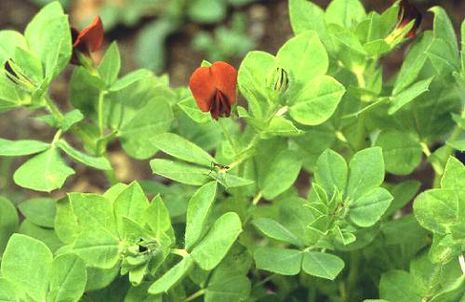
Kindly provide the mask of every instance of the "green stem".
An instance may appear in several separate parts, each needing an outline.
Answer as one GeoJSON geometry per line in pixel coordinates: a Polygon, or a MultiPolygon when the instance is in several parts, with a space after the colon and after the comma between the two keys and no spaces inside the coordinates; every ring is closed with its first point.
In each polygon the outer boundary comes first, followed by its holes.
{"type": "Polygon", "coordinates": [[[201,296],[205,294],[206,290],[207,289],[200,289],[200,290],[190,296],[185,299],[185,302],[187,302],[192,301],[201,296]]]}
{"type": "Polygon", "coordinates": [[[104,137],[104,98],[106,94],[106,91],[102,90],[99,92],[98,103],[98,122],[99,132],[101,137],[104,137]]]}
{"type": "Polygon", "coordinates": [[[49,111],[57,120],[61,122],[63,120],[64,116],[58,107],[55,103],[49,96],[45,96],[46,106],[49,111]]]}

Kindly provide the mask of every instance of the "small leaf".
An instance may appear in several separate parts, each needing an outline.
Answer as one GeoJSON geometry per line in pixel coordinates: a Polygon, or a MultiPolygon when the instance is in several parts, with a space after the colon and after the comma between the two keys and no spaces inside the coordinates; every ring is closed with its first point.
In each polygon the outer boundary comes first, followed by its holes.
{"type": "Polygon", "coordinates": [[[228,212],[217,219],[207,234],[203,239],[193,250],[191,254],[196,263],[204,270],[211,270],[217,266],[225,256],[242,231],[242,225],[239,216],[233,212],[228,212]]]}
{"type": "Polygon", "coordinates": [[[121,66],[121,61],[119,49],[117,43],[113,42],[107,50],[98,68],[99,75],[108,87],[112,85],[116,80],[118,76],[121,66]]]}
{"type": "Polygon", "coordinates": [[[48,278],[53,258],[52,254],[45,244],[40,241],[24,235],[18,234],[14,234],[10,239],[4,253],[1,264],[1,270],[2,276],[12,283],[19,290],[26,293],[35,301],[45,301],[48,289],[48,278]]]}
{"type": "Polygon", "coordinates": [[[281,275],[296,275],[300,272],[302,264],[302,252],[298,250],[278,248],[264,247],[260,247],[255,250],[254,257],[255,262],[258,269],[269,271],[281,275]]]}
{"type": "Polygon", "coordinates": [[[154,74],[150,71],[145,69],[140,69],[135,71],[134,71],[126,75],[122,78],[113,83],[109,89],[110,92],[113,92],[121,90],[129,86],[138,81],[142,80],[142,79],[151,77],[154,74]]]}
{"type": "Polygon", "coordinates": [[[429,91],[429,87],[434,77],[417,82],[408,88],[392,96],[391,99],[392,103],[393,103],[388,112],[391,115],[395,113],[407,104],[414,100],[419,96],[428,91],[429,91]]]}
{"type": "Polygon", "coordinates": [[[421,295],[419,292],[419,288],[415,286],[415,280],[413,276],[406,272],[398,270],[394,270],[383,274],[380,281],[380,297],[389,301],[404,302],[420,302],[423,300],[421,295]]]}
{"type": "Polygon", "coordinates": [[[300,247],[302,244],[301,240],[295,235],[285,227],[278,222],[272,219],[265,218],[254,219],[253,223],[262,233],[271,238],[280,241],[286,242],[300,247]]]}
{"type": "Polygon", "coordinates": [[[0,196],[0,256],[1,256],[7,244],[8,240],[12,234],[16,231],[18,227],[19,221],[18,215],[15,207],[9,200],[5,198],[0,196]]]}
{"type": "Polygon", "coordinates": [[[329,194],[333,194],[336,189],[340,192],[344,192],[346,186],[347,180],[348,168],[345,159],[341,155],[329,149],[322,153],[318,159],[316,164],[315,179],[318,184],[329,194]]]}
{"type": "Polygon", "coordinates": [[[349,175],[346,195],[355,200],[368,191],[381,185],[384,180],[384,162],[382,154],[382,149],[379,147],[372,147],[360,151],[355,154],[349,164],[349,175]]]}
{"type": "Polygon", "coordinates": [[[18,207],[21,213],[29,220],[33,223],[39,226],[49,228],[53,228],[54,224],[56,209],[56,204],[55,200],[48,198],[33,198],[20,203],[18,207]]]}
{"type": "Polygon", "coordinates": [[[212,207],[215,200],[216,193],[217,189],[217,182],[209,182],[198,189],[194,194],[189,201],[187,211],[186,219],[185,242],[185,249],[190,250],[195,243],[200,239],[201,235],[205,233],[205,228],[207,219],[212,207]]]}
{"type": "Polygon", "coordinates": [[[208,169],[194,166],[174,161],[162,159],[153,159],[150,163],[153,173],[157,174],[181,183],[191,185],[197,186],[202,185],[208,181],[208,175],[211,171],[208,169]]]}
{"type": "Polygon", "coordinates": [[[49,291],[47,301],[55,302],[70,301],[77,301],[83,295],[87,279],[86,267],[84,262],[78,257],[72,254],[65,254],[54,259],[50,272],[50,280],[49,291]]]}
{"type": "Polygon", "coordinates": [[[144,217],[144,212],[149,205],[148,200],[144,192],[139,183],[134,181],[120,193],[116,199],[113,204],[118,230],[120,235],[123,234],[122,228],[122,224],[123,216],[137,222],[142,222],[144,217]]]}
{"type": "Polygon", "coordinates": [[[148,225],[152,230],[155,234],[155,238],[161,239],[168,235],[174,242],[174,232],[171,221],[170,214],[163,201],[159,194],[155,197],[154,197],[150,204],[145,211],[144,215],[144,219],[148,225]]]}
{"type": "Polygon", "coordinates": [[[369,227],[373,225],[381,218],[384,213],[388,208],[393,198],[391,194],[387,190],[383,188],[376,188],[355,199],[352,203],[349,204],[349,216],[352,221],[356,224],[361,227],[369,227]]]}
{"type": "Polygon", "coordinates": [[[334,255],[320,252],[307,251],[309,252],[304,252],[303,257],[302,267],[303,271],[310,275],[330,280],[334,280],[344,267],[344,261],[340,258],[334,255]]]}
{"type": "Polygon", "coordinates": [[[378,137],[376,144],[382,148],[385,167],[388,172],[398,175],[407,175],[413,172],[416,167],[420,164],[422,156],[422,149],[418,140],[409,133],[404,131],[390,130],[392,131],[383,131],[378,137]]]}
{"type": "Polygon", "coordinates": [[[214,163],[214,158],[200,147],[192,143],[188,140],[178,135],[171,133],[164,133],[153,138],[153,144],[162,151],[167,154],[177,158],[188,162],[197,164],[209,167],[214,163]]]}
{"type": "Polygon", "coordinates": [[[21,156],[33,154],[41,152],[50,148],[50,144],[44,142],[32,140],[21,140],[15,141],[3,139],[0,139],[0,156],[21,156]]]}
{"type": "Polygon", "coordinates": [[[337,24],[343,27],[350,28],[360,22],[366,15],[366,13],[363,4],[358,0],[333,0],[327,8],[325,16],[325,19],[328,24],[337,24]]]}
{"type": "Polygon", "coordinates": [[[13,176],[15,183],[22,187],[34,190],[49,192],[62,187],[67,178],[75,173],[74,170],[66,165],[56,149],[52,148],[30,159],[17,169],[13,176]]]}
{"type": "Polygon", "coordinates": [[[165,293],[172,287],[182,279],[193,266],[193,261],[192,257],[188,256],[183,258],[180,262],[175,265],[162,276],[152,284],[148,290],[149,294],[155,295],[165,293]]]}
{"type": "Polygon", "coordinates": [[[104,170],[111,170],[112,168],[110,162],[104,157],[94,157],[77,150],[66,142],[65,140],[59,140],[56,145],[73,159],[83,164],[97,169],[104,170]]]}
{"type": "Polygon", "coordinates": [[[100,229],[86,229],[80,233],[72,246],[72,252],[74,253],[84,260],[87,266],[105,269],[113,268],[121,259],[121,244],[118,239],[107,232],[100,229]]]}

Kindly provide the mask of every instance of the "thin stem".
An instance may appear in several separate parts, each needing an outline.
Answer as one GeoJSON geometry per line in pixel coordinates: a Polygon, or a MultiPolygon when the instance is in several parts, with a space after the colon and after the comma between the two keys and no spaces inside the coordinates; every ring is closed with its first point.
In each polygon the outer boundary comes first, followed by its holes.
{"type": "Polygon", "coordinates": [[[225,138],[226,138],[233,149],[235,153],[236,155],[237,153],[237,147],[235,143],[232,138],[228,129],[224,124],[224,122],[220,119],[218,122],[225,138]]]}
{"type": "Polygon", "coordinates": [[[206,290],[207,289],[201,289],[199,290],[195,293],[185,299],[185,302],[188,302],[194,300],[199,297],[205,294],[206,290]]]}
{"type": "Polygon", "coordinates": [[[58,121],[62,121],[63,120],[64,116],[58,107],[55,103],[49,96],[45,96],[46,106],[49,111],[58,121]]]}
{"type": "Polygon", "coordinates": [[[270,280],[274,277],[275,277],[275,274],[272,274],[268,276],[259,282],[253,285],[253,289],[254,288],[258,287],[264,284],[270,280]]]}
{"type": "Polygon", "coordinates": [[[260,191],[254,198],[252,202],[252,205],[255,206],[258,204],[262,197],[262,192],[260,191]]]}
{"type": "Polygon", "coordinates": [[[98,103],[98,124],[100,136],[103,137],[104,135],[104,98],[106,94],[106,91],[102,90],[99,92],[98,103]]]}

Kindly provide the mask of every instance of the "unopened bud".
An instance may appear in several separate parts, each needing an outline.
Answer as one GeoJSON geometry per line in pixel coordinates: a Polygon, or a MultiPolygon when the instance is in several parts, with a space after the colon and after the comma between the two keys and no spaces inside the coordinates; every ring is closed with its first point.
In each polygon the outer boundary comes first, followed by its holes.
{"type": "Polygon", "coordinates": [[[287,71],[281,67],[277,67],[273,72],[273,73],[271,77],[271,83],[273,91],[279,94],[283,94],[288,88],[289,84],[289,77],[287,71]]]}

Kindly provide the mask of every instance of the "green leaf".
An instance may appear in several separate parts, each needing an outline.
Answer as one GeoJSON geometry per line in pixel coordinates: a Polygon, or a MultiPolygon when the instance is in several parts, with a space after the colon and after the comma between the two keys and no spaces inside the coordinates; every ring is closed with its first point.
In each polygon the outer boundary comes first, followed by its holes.
{"type": "Polygon", "coordinates": [[[121,68],[121,61],[119,49],[117,43],[113,42],[107,50],[97,70],[101,78],[105,83],[108,88],[117,80],[119,72],[121,68]]]}
{"type": "Polygon", "coordinates": [[[146,78],[153,76],[153,74],[151,71],[144,69],[140,69],[130,73],[113,83],[109,89],[110,92],[114,92],[122,90],[135,83],[146,78]]]}
{"type": "Polygon", "coordinates": [[[204,112],[200,111],[193,97],[189,96],[177,103],[177,106],[188,116],[194,121],[197,123],[203,124],[206,123],[211,122],[211,117],[209,112],[204,112]]]}
{"type": "Polygon", "coordinates": [[[217,302],[215,301],[230,302],[243,301],[248,298],[251,290],[251,286],[250,281],[246,276],[242,275],[233,275],[229,274],[219,275],[214,274],[209,283],[206,289],[205,298],[205,302],[217,302]]]}
{"type": "Polygon", "coordinates": [[[181,183],[191,185],[197,186],[202,185],[208,181],[208,175],[211,171],[208,169],[194,166],[186,164],[179,162],[162,159],[153,159],[150,163],[153,173],[157,174],[181,183]]]}
{"type": "Polygon", "coordinates": [[[123,148],[129,155],[137,159],[146,159],[152,156],[158,149],[152,143],[154,137],[169,130],[170,127],[173,120],[173,113],[169,102],[176,96],[167,88],[157,87],[157,94],[149,100],[147,105],[137,111],[132,119],[128,123],[123,125],[120,130],[120,135],[123,148]]]}
{"type": "Polygon", "coordinates": [[[295,97],[295,98],[289,109],[289,112],[292,118],[301,124],[314,126],[321,124],[327,120],[332,116],[345,93],[345,89],[343,85],[333,78],[328,76],[322,76],[306,84],[295,97]]]}
{"type": "Polygon", "coordinates": [[[74,125],[84,119],[84,115],[77,109],[75,109],[70,111],[65,114],[60,126],[62,130],[66,132],[67,131],[74,125]]]}
{"type": "Polygon", "coordinates": [[[459,218],[459,210],[464,208],[463,207],[465,200],[459,193],[463,191],[456,192],[455,190],[443,189],[431,189],[420,194],[415,200],[413,207],[415,216],[419,223],[425,228],[435,233],[444,234],[448,232],[451,225],[457,222],[459,218]]]}
{"type": "Polygon", "coordinates": [[[3,64],[8,60],[13,57],[15,52],[16,48],[28,49],[27,42],[22,34],[16,31],[12,30],[0,30],[0,63],[3,64]]]}
{"type": "Polygon", "coordinates": [[[266,113],[267,107],[270,103],[268,86],[267,81],[270,72],[272,72],[276,66],[275,58],[268,53],[261,51],[251,51],[246,55],[241,64],[238,73],[238,86],[241,93],[247,100],[249,110],[254,117],[263,118],[266,113]]]}
{"type": "Polygon", "coordinates": [[[388,130],[380,133],[376,142],[376,145],[382,148],[385,167],[388,172],[398,175],[407,175],[413,172],[420,163],[422,158],[422,149],[418,139],[409,133],[404,131],[388,130]]]}
{"type": "Polygon", "coordinates": [[[186,219],[185,242],[185,247],[187,250],[191,250],[192,246],[196,243],[205,232],[206,222],[211,211],[211,209],[215,200],[217,188],[217,182],[212,181],[199,188],[194,194],[189,201],[187,210],[186,219]]]}
{"type": "Polygon", "coordinates": [[[388,112],[391,115],[395,113],[403,107],[414,100],[419,96],[428,91],[429,91],[429,87],[434,77],[432,77],[425,80],[419,81],[406,89],[399,92],[391,97],[392,104],[388,112]]]}
{"type": "Polygon", "coordinates": [[[57,141],[56,145],[63,151],[72,158],[77,161],[85,165],[101,170],[111,170],[112,167],[109,161],[104,157],[97,157],[91,156],[80,151],[69,145],[64,139],[57,141]]]}
{"type": "Polygon", "coordinates": [[[73,211],[69,198],[63,198],[56,202],[55,230],[57,235],[61,241],[68,244],[72,243],[75,239],[80,230],[78,223],[77,218],[73,211]]]}
{"type": "Polygon", "coordinates": [[[366,13],[363,4],[358,0],[333,0],[327,8],[325,16],[325,19],[328,24],[335,24],[339,25],[343,27],[350,28],[354,26],[360,22],[366,15],[366,13]]]}
{"type": "Polygon", "coordinates": [[[329,62],[328,55],[325,48],[315,32],[310,31],[298,35],[286,42],[280,49],[277,54],[276,58],[280,65],[287,71],[291,73],[291,77],[300,83],[303,84],[315,79],[327,73],[329,62]]]}
{"type": "Polygon", "coordinates": [[[20,299],[17,296],[16,291],[13,284],[12,284],[7,280],[4,278],[0,278],[0,301],[9,302],[16,302],[20,299]]]}
{"type": "Polygon", "coordinates": [[[176,134],[170,133],[164,133],[153,138],[153,144],[159,149],[165,153],[172,156],[185,161],[209,167],[215,162],[214,158],[200,147],[192,143],[188,140],[176,134]]]}
{"type": "Polygon", "coordinates": [[[63,12],[61,5],[57,2],[54,2],[41,9],[28,25],[25,31],[25,37],[31,50],[37,53],[43,64],[45,73],[45,78],[48,83],[68,65],[72,53],[71,34],[68,18],[63,12]]]}
{"type": "Polygon", "coordinates": [[[169,270],[162,276],[152,284],[148,290],[149,294],[155,295],[165,293],[183,278],[192,267],[193,265],[193,260],[191,256],[185,257],[178,263],[169,270]]]}
{"type": "Polygon", "coordinates": [[[1,264],[1,270],[2,276],[12,283],[19,290],[26,293],[35,301],[45,301],[48,289],[48,278],[53,258],[52,254],[45,244],[40,241],[24,235],[18,234],[14,234],[10,239],[4,253],[1,264]]]}
{"type": "Polygon", "coordinates": [[[465,187],[465,168],[463,164],[456,158],[451,156],[448,160],[445,167],[443,175],[441,179],[441,188],[447,189],[458,190],[463,190],[465,187]]]}
{"type": "Polygon", "coordinates": [[[48,198],[33,198],[20,203],[18,206],[18,208],[22,214],[24,216],[33,223],[37,225],[42,227],[53,228],[54,224],[56,209],[56,204],[55,200],[48,198]]]}
{"type": "Polygon", "coordinates": [[[294,234],[285,227],[278,222],[272,219],[266,218],[259,218],[252,221],[255,227],[268,237],[276,240],[285,242],[301,247],[302,243],[300,239],[294,234]]]}
{"type": "Polygon", "coordinates": [[[316,169],[314,174],[315,180],[328,194],[334,194],[336,189],[339,192],[344,192],[346,186],[347,180],[348,168],[345,159],[340,155],[332,150],[328,149],[321,154],[317,161],[316,165],[316,169]]]}
{"type": "Polygon", "coordinates": [[[4,197],[0,197],[0,256],[2,255],[4,250],[11,235],[17,230],[19,222],[18,215],[15,207],[9,200],[4,197]]]}
{"type": "Polygon", "coordinates": [[[52,264],[50,272],[50,278],[49,293],[46,301],[56,302],[73,301],[78,301],[84,293],[85,287],[87,280],[87,275],[85,263],[77,256],[70,254],[67,254],[56,257],[52,264]]]}
{"type": "Polygon", "coordinates": [[[217,219],[207,234],[203,239],[193,250],[191,254],[196,263],[204,270],[211,270],[217,266],[225,256],[242,231],[242,225],[239,216],[233,212],[228,212],[217,219]]]}
{"type": "Polygon", "coordinates": [[[303,256],[302,267],[303,271],[310,275],[330,280],[334,280],[344,267],[344,261],[340,258],[334,255],[321,252],[307,251],[309,252],[304,252],[303,256]]]}
{"type": "Polygon", "coordinates": [[[19,228],[18,233],[24,234],[40,241],[46,244],[49,249],[53,252],[57,251],[57,250],[63,246],[63,244],[57,236],[54,229],[41,227],[33,223],[28,219],[24,219],[19,228]]]}
{"type": "Polygon", "coordinates": [[[384,180],[384,162],[382,154],[382,149],[379,147],[372,147],[359,151],[354,155],[349,164],[349,175],[347,189],[346,193],[349,198],[356,199],[360,197],[365,193],[381,185],[384,180]]]}
{"type": "Polygon", "coordinates": [[[122,224],[123,216],[137,222],[142,222],[144,218],[144,211],[148,208],[149,204],[148,200],[143,190],[138,182],[134,181],[121,192],[115,200],[113,204],[118,230],[120,235],[123,234],[122,224]]]}
{"type": "Polygon", "coordinates": [[[443,40],[447,43],[449,48],[453,54],[453,58],[450,58],[454,65],[458,66],[459,56],[459,49],[456,34],[452,23],[448,16],[446,11],[442,7],[438,6],[433,7],[428,10],[434,13],[434,25],[433,23],[435,37],[437,37],[443,40]]]}
{"type": "Polygon", "coordinates": [[[288,249],[267,247],[260,247],[255,250],[254,257],[255,263],[257,268],[261,270],[265,270],[281,275],[296,275],[300,272],[302,264],[302,259],[303,255],[301,251],[292,249],[288,249]]]}
{"type": "Polygon", "coordinates": [[[84,229],[78,236],[72,247],[72,252],[74,253],[84,260],[87,266],[105,269],[113,268],[121,259],[122,247],[118,239],[101,229],[94,228],[96,229],[84,229]]]}
{"type": "Polygon", "coordinates": [[[22,187],[38,191],[50,192],[54,190],[62,187],[67,178],[75,173],[74,170],[67,166],[59,154],[56,148],[52,148],[30,159],[17,169],[13,176],[15,183],[22,187]]]}
{"type": "Polygon", "coordinates": [[[391,194],[386,189],[382,188],[374,188],[374,189],[364,194],[360,197],[355,199],[352,203],[349,204],[349,216],[352,221],[357,225],[361,227],[369,227],[373,225],[381,218],[384,213],[388,208],[393,198],[391,194]]]}
{"type": "Polygon", "coordinates": [[[291,187],[297,178],[302,164],[300,156],[297,152],[287,149],[286,146],[277,146],[271,154],[267,148],[274,145],[272,145],[263,145],[261,152],[265,152],[269,154],[258,155],[260,168],[258,168],[259,178],[258,184],[264,197],[271,200],[291,187]]]}
{"type": "Polygon", "coordinates": [[[408,273],[404,271],[394,270],[383,274],[380,281],[380,297],[389,301],[404,302],[420,302],[423,300],[419,292],[418,294],[418,289],[415,285],[415,279],[408,273]]]}
{"type": "Polygon", "coordinates": [[[108,234],[116,239],[118,238],[117,233],[116,221],[113,210],[113,206],[108,200],[101,196],[96,194],[70,193],[68,196],[74,213],[81,228],[90,232],[94,230],[100,231],[108,234]]]}
{"type": "Polygon", "coordinates": [[[167,235],[174,241],[174,231],[172,227],[171,221],[170,214],[163,201],[161,197],[158,195],[154,197],[150,204],[145,211],[144,215],[144,219],[147,224],[152,230],[155,234],[155,238],[160,239],[167,235]]]}
{"type": "Polygon", "coordinates": [[[4,139],[0,139],[0,156],[13,156],[13,157],[33,154],[41,152],[50,148],[50,144],[44,142],[33,140],[21,140],[15,141],[4,139]]]}
{"type": "Polygon", "coordinates": [[[289,10],[291,25],[293,30],[296,35],[309,30],[315,30],[322,38],[322,33],[326,32],[325,18],[323,9],[316,4],[310,1],[304,0],[289,0],[289,10]]]}

